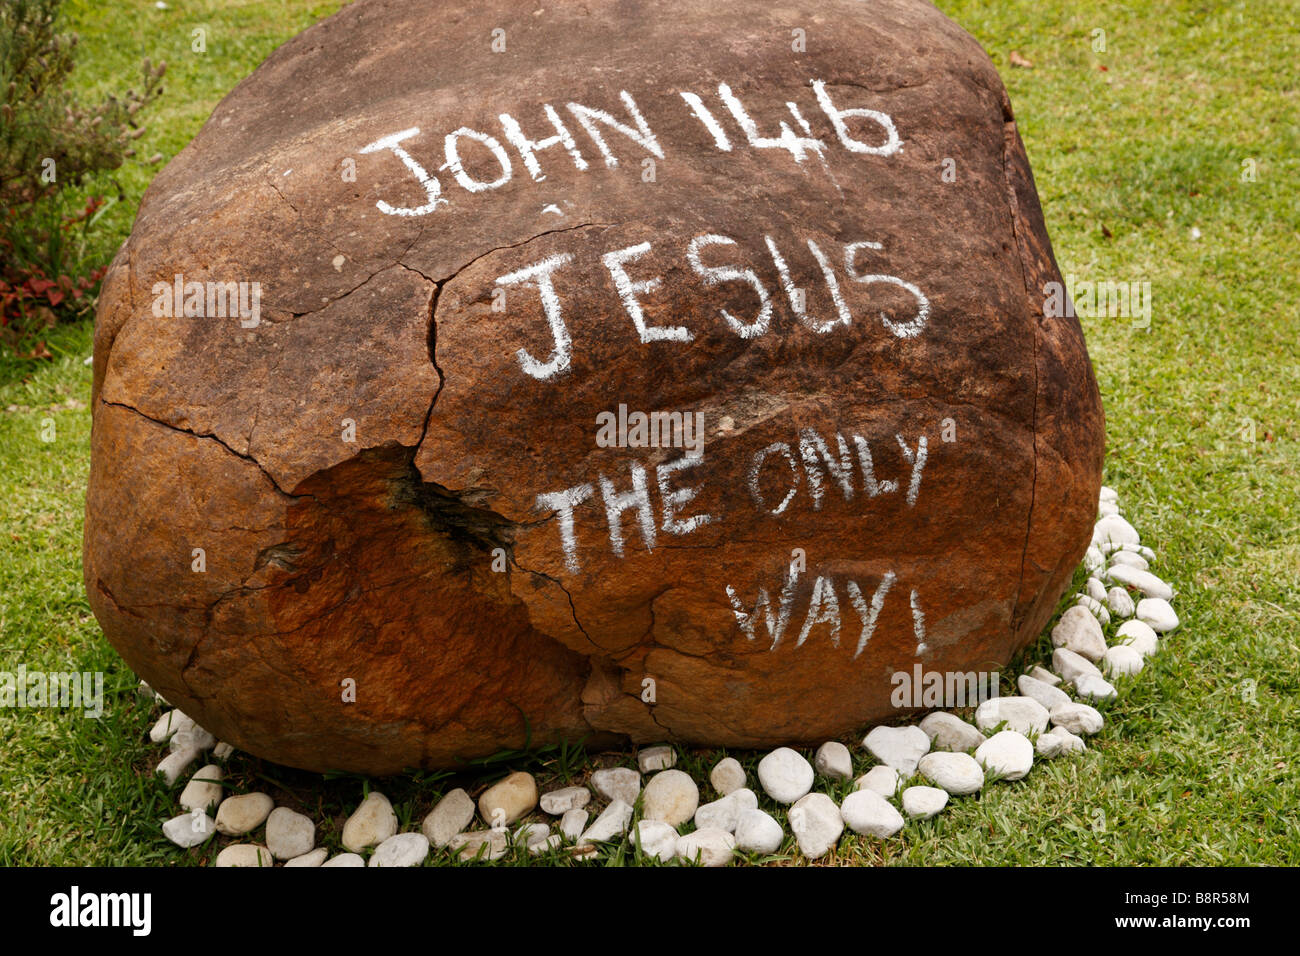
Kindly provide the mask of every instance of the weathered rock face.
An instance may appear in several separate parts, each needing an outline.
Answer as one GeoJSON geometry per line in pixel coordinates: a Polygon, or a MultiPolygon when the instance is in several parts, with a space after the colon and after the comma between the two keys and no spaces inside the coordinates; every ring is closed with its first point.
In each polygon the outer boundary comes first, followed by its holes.
{"type": "Polygon", "coordinates": [[[85,537],[86,590],[105,633],[135,670],[208,729],[245,750],[295,766],[379,772],[451,764],[500,749],[595,734],[745,746],[819,740],[893,715],[894,672],[994,670],[1041,630],[1090,538],[1105,440],[1098,393],[1077,320],[1052,316],[1044,286],[1059,279],[1025,155],[998,75],[975,41],[927,4],[906,0],[720,5],[702,2],[455,6],[362,0],[289,42],[222,102],[200,134],[155,180],[105,284],[96,327],[93,452],[85,537]],[[645,448],[640,413],[660,412],[684,428],[645,448]]]}

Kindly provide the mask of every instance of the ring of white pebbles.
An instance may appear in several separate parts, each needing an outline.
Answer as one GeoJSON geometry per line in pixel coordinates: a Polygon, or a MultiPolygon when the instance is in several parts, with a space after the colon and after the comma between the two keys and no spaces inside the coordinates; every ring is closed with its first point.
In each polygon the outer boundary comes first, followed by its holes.
{"type": "MultiPolygon", "coordinates": [[[[179,847],[197,847],[217,834],[247,841],[262,829],[262,842],[233,842],[218,853],[215,866],[419,866],[434,851],[470,860],[495,860],[520,847],[533,856],[567,854],[580,860],[598,856],[598,845],[627,839],[645,857],[715,866],[729,865],[737,852],[767,856],[778,852],[786,840],[784,825],[762,808],[741,763],[728,756],[712,767],[708,783],[719,798],[702,805],[700,787],[689,774],[674,768],[677,753],[668,745],[639,749],[636,769],[620,767],[593,771],[588,786],[569,786],[540,794],[532,774],[515,771],[473,800],[463,788],[447,792],[424,819],[418,832],[399,832],[398,818],[385,795],[371,791],[346,821],[338,850],[317,846],[314,821],[259,792],[223,797],[221,764],[234,752],[177,709],[160,716],[149,737],[171,751],[156,769],[170,787],[210,750],[214,760],[194,772],[180,795],[181,814],[163,823],[163,834],[179,847]],[[539,807],[549,822],[522,822],[539,807]],[[477,815],[483,828],[471,829],[477,815]]],[[[915,726],[874,726],[862,743],[878,764],[861,776],[841,803],[813,789],[819,777],[840,791],[853,773],[852,753],[835,740],[818,747],[812,762],[794,749],[779,747],[757,762],[757,784],[772,801],[783,806],[801,855],[816,860],[836,848],[845,829],[882,840],[896,836],[911,821],[935,817],[952,798],[978,793],[987,783],[1024,779],[1037,759],[1085,752],[1085,737],[1103,729],[1103,715],[1090,703],[1118,695],[1106,677],[1138,673],[1159,647],[1160,636],[1178,627],[1170,586],[1148,570],[1154,555],[1118,510],[1116,492],[1103,486],[1092,542],[1085,556],[1086,589],[1053,627],[1051,667],[1035,666],[1017,679],[1020,696],[990,698],[974,709],[974,725],[946,711],[929,714],[915,726]],[[1102,628],[1114,619],[1123,620],[1109,644],[1102,628]]]]}

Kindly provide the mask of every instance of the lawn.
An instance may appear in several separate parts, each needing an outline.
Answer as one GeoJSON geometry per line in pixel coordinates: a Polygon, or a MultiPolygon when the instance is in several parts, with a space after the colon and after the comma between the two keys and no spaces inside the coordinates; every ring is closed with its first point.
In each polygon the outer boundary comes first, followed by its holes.
{"type": "MultiPolygon", "coordinates": [[[[982,42],[1008,85],[1063,275],[1151,285],[1150,327],[1119,317],[1082,318],[1106,408],[1109,440],[1105,482],[1119,490],[1121,507],[1158,555],[1152,569],[1176,587],[1182,626],[1106,710],[1107,724],[1082,756],[1040,762],[1024,782],[995,784],[885,842],[847,835],[824,864],[1300,864],[1300,626],[1297,621],[1300,580],[1300,316],[1297,312],[1300,213],[1296,3],[1135,2],[1086,12],[1063,0],[943,0],[938,5],[982,42]],[[1012,51],[1033,65],[1012,68],[1012,51]]],[[[81,529],[89,451],[90,326],[61,326],[47,341],[52,360],[0,359],[0,671],[104,671],[106,700],[101,720],[57,710],[0,709],[0,863],[29,865],[204,864],[218,848],[181,851],[161,837],[160,822],[177,813],[176,794],[150,773],[162,754],[145,737],[158,712],[95,625],[81,583],[81,529]]],[[[222,95],[286,38],[338,8],[337,2],[154,3],[69,1],[65,6],[82,40],[76,81],[89,93],[132,83],[142,57],[169,62],[165,95],[151,112],[138,155],[173,157],[194,134],[222,95]],[[205,28],[206,53],[190,49],[198,27],[205,28]]],[[[319,844],[335,849],[343,821],[369,785],[389,795],[403,823],[415,826],[444,790],[463,785],[473,794],[509,769],[531,769],[543,784],[631,758],[554,749],[484,764],[476,773],[416,775],[380,781],[306,774],[238,755],[229,764],[228,793],[260,788],[317,820],[319,844]]],[[[87,247],[106,261],[129,231],[136,204],[157,166],[130,165],[94,189],[119,198],[93,226],[87,247]]],[[[702,782],[721,752],[683,752],[678,763],[702,782]]],[[[606,863],[632,862],[627,847],[603,851],[606,863]]],[[[1045,637],[1028,659],[1048,657],[1045,637]]],[[[861,773],[870,759],[853,741],[861,773]]],[[[739,753],[751,773],[758,754],[739,753]]]]}

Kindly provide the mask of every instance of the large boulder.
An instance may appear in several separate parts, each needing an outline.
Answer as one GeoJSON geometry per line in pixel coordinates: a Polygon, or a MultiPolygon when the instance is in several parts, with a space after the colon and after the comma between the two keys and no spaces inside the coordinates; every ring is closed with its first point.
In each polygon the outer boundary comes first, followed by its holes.
{"type": "Polygon", "coordinates": [[[222,102],[194,141],[155,178],[105,282],[95,328],[93,453],[85,528],[85,586],[104,633],[136,671],[209,730],[249,752],[302,768],[381,772],[452,765],[511,746],[616,737],[742,746],[818,741],[894,714],[895,673],[995,670],[1042,630],[1090,538],[1105,438],[1099,396],[1078,322],[1047,305],[1058,274],[1023,147],[999,75],[972,37],[920,0],[627,4],[407,3],[361,0],[285,44],[222,102]]]}

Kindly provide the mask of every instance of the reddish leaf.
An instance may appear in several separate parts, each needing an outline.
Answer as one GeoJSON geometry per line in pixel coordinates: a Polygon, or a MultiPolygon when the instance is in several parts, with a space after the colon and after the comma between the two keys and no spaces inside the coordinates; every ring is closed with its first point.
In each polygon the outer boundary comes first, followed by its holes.
{"type": "Polygon", "coordinates": [[[18,353],[17,357],[21,359],[52,359],[53,355],[48,350],[43,340],[36,343],[31,352],[27,353],[18,353]]]}

